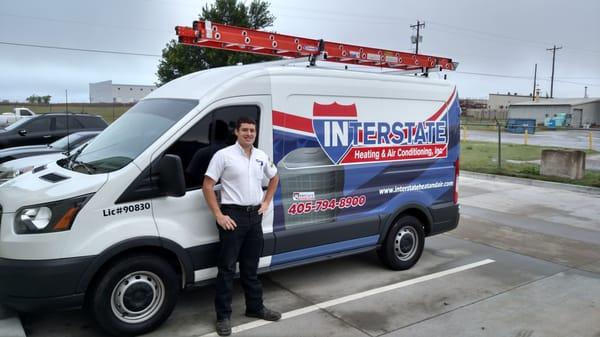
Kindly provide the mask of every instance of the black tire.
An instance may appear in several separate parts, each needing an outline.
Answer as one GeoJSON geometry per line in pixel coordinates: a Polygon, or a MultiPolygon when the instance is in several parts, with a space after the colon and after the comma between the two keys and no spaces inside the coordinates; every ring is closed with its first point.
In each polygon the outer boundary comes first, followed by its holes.
{"type": "Polygon", "coordinates": [[[89,309],[98,325],[107,332],[116,336],[134,336],[152,331],[162,324],[170,315],[176,303],[179,290],[179,278],[174,269],[163,259],[158,256],[150,255],[132,255],[119,260],[109,267],[91,289],[93,293],[89,294],[89,309]]]}
{"type": "Polygon", "coordinates": [[[417,217],[406,215],[399,217],[390,229],[384,242],[377,252],[380,259],[384,265],[393,270],[406,270],[415,265],[421,256],[424,246],[424,231],[422,222],[417,217]]]}

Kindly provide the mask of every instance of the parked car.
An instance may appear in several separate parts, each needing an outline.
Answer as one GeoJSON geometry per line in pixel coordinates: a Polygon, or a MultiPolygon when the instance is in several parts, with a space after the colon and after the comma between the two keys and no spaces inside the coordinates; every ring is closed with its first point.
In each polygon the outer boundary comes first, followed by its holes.
{"type": "Polygon", "coordinates": [[[5,127],[11,124],[20,119],[25,118],[31,118],[37,115],[34,112],[27,108],[14,108],[12,112],[5,112],[0,115],[0,126],[5,127]]]}
{"type": "Polygon", "coordinates": [[[83,131],[81,132],[76,132],[62,138],[50,144],[44,145],[33,145],[13,147],[1,150],[0,151],[0,163],[1,163],[27,157],[66,152],[71,150],[86,142],[101,132],[102,131],[83,131]]]}
{"type": "Polygon", "coordinates": [[[35,116],[36,117],[19,120],[0,131],[0,149],[17,146],[44,144],[49,144],[71,133],[82,131],[100,131],[107,127],[107,123],[103,120],[101,116],[85,114],[48,113],[35,116]]]}
{"type": "MultiPolygon", "coordinates": [[[[69,152],[56,152],[36,155],[9,160],[0,164],[0,185],[22,174],[30,171],[37,167],[43,167],[45,164],[55,162],[68,156],[69,152]]],[[[79,147],[71,147],[71,153],[75,153],[80,148],[84,146],[92,138],[88,138],[83,142],[79,142],[79,147]]]]}

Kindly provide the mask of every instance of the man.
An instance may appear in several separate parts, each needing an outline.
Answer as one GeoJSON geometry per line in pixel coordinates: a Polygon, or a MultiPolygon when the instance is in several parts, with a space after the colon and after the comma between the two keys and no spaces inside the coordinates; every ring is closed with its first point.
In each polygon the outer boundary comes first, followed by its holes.
{"type": "Polygon", "coordinates": [[[275,321],[281,319],[281,314],[264,307],[262,297],[262,286],[257,276],[258,261],[263,245],[262,216],[268,209],[274,195],[278,182],[277,170],[265,153],[253,146],[256,136],[256,122],[248,118],[239,118],[235,129],[236,143],[217,152],[210,161],[203,183],[203,193],[207,203],[216,219],[220,241],[220,249],[218,259],[218,273],[216,287],[215,307],[217,316],[216,330],[219,335],[226,336],[231,334],[231,308],[233,281],[238,260],[241,282],[245,291],[246,316],[275,321]],[[220,180],[222,185],[221,198],[221,207],[219,207],[214,191],[215,183],[220,180]],[[266,193],[262,189],[263,175],[270,179],[266,193]]]}

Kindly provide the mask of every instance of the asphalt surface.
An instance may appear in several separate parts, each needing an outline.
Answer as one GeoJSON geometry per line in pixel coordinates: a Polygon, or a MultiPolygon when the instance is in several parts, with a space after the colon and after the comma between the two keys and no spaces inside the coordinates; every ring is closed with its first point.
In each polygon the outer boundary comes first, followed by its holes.
{"type": "MultiPolygon", "coordinates": [[[[461,219],[459,227],[452,232],[427,239],[424,253],[418,264],[409,271],[396,272],[385,269],[372,252],[274,272],[262,276],[266,305],[284,313],[284,319],[274,324],[243,317],[244,308],[242,290],[237,284],[233,308],[234,336],[509,336],[526,337],[549,336],[600,336],[600,222],[598,218],[600,203],[600,190],[565,189],[558,185],[528,185],[462,176],[460,181],[461,219]]],[[[175,311],[164,325],[147,336],[201,336],[214,334],[213,289],[209,286],[192,289],[182,293],[175,311]]],[[[105,336],[83,311],[54,312],[20,315],[27,336],[105,336]]],[[[3,333],[0,314],[0,336],[10,336],[3,333]]]]}
{"type": "MultiPolygon", "coordinates": [[[[589,148],[589,135],[592,134],[592,149],[600,152],[600,130],[554,130],[552,131],[538,131],[533,134],[527,134],[527,141],[528,145],[559,147],[575,149],[581,149],[585,150],[589,148]]],[[[497,131],[470,130],[468,125],[462,125],[467,128],[466,139],[473,141],[498,142],[498,135],[497,131]]],[[[506,132],[502,130],[501,137],[502,143],[520,144],[524,144],[525,140],[525,135],[506,132]]],[[[464,129],[460,134],[463,141],[465,138],[464,129]]]]}

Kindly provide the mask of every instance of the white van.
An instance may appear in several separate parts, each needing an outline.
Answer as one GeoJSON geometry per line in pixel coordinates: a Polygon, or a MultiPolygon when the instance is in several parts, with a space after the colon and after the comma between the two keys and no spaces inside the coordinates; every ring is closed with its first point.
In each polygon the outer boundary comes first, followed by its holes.
{"type": "Polygon", "coordinates": [[[212,153],[234,141],[233,128],[240,115],[257,119],[257,146],[268,154],[279,168],[280,182],[270,210],[263,216],[264,247],[260,261],[260,272],[376,249],[386,266],[398,270],[411,268],[421,256],[425,237],[456,228],[459,218],[456,184],[458,170],[460,109],[455,87],[445,80],[289,65],[288,60],[262,64],[216,68],[187,75],[163,86],[144,98],[75,155],[28,171],[0,187],[0,303],[24,311],[47,308],[88,306],[100,326],[114,334],[132,335],[151,331],[169,317],[181,289],[216,277],[215,259],[219,242],[215,221],[203,197],[200,184],[212,153]]]}

